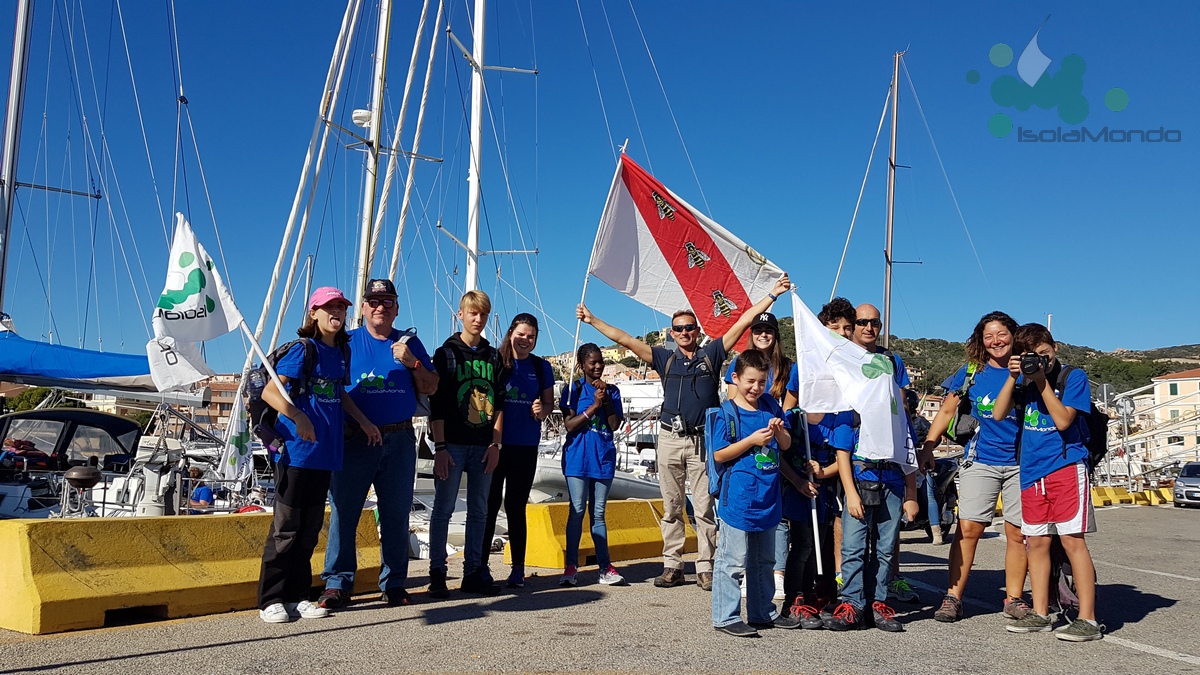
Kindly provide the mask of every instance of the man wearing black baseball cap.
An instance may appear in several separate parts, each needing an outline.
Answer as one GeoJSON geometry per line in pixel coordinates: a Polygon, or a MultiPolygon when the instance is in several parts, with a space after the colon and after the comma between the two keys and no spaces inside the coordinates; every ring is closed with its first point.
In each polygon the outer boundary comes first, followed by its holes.
{"type": "Polygon", "coordinates": [[[370,279],[363,297],[364,326],[350,331],[352,384],[346,391],[367,417],[380,428],[383,445],[368,445],[360,426],[347,420],[344,468],[334,473],[330,485],[331,521],[324,570],[325,589],[317,602],[323,607],[335,608],[349,602],[356,570],[356,529],[370,485],[375,484],[381,540],[382,565],[379,582],[386,604],[408,605],[408,596],[404,588],[407,576],[409,553],[408,523],[414,487],[416,449],[412,418],[417,406],[417,394],[431,394],[436,390],[439,379],[428,354],[414,330],[401,331],[392,327],[398,313],[397,292],[389,279],[370,279]]]}

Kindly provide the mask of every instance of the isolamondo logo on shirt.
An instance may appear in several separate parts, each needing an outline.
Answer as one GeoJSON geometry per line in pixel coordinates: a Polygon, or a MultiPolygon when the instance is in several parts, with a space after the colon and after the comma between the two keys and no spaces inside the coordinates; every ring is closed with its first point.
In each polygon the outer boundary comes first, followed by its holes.
{"type": "Polygon", "coordinates": [[[337,390],[338,381],[319,378],[314,378],[311,382],[311,391],[314,397],[319,401],[325,403],[338,403],[337,390]]]}
{"type": "Polygon", "coordinates": [[[404,390],[395,390],[396,383],[381,376],[375,375],[373,371],[370,373],[362,373],[356,385],[358,392],[371,394],[376,393],[387,393],[390,391],[398,391],[402,393],[404,390]]]}
{"type": "Polygon", "coordinates": [[[457,369],[456,375],[460,385],[456,396],[460,409],[465,413],[464,418],[468,427],[475,428],[481,427],[490,423],[494,416],[495,393],[493,387],[495,365],[489,361],[473,360],[460,364],[457,369]]]}
{"type": "Polygon", "coordinates": [[[758,446],[756,450],[754,457],[757,469],[764,471],[774,470],[778,468],[778,455],[776,450],[770,447],[758,446]]]}

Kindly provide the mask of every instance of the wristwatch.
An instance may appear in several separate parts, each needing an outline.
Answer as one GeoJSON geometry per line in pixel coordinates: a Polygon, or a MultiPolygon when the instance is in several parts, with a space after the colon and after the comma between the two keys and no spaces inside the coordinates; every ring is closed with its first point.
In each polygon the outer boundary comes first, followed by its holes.
{"type": "Polygon", "coordinates": [[[491,442],[488,447],[496,446],[497,450],[501,450],[502,448],[502,443],[496,442],[491,442]]]}

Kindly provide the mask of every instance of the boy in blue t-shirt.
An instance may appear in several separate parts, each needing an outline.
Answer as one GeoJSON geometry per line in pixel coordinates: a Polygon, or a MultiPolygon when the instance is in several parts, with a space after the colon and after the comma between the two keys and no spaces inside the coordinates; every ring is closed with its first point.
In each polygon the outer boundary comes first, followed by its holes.
{"type": "Polygon", "coordinates": [[[798,628],[801,622],[777,611],[772,601],[774,590],[772,568],[774,563],[775,531],[782,518],[780,487],[780,452],[790,447],[792,440],[778,403],[765,393],[769,367],[766,357],[758,350],[748,350],[737,357],[734,378],[737,395],[722,405],[710,431],[712,460],[718,466],[717,475],[709,478],[718,481],[718,514],[722,522],[714,568],[712,610],[714,629],[739,637],[756,637],[756,627],[798,628]],[[746,576],[747,622],[741,620],[739,577],[746,576]]]}
{"type": "Polygon", "coordinates": [[[1027,540],[1029,571],[1034,611],[1007,626],[1007,631],[1020,633],[1052,631],[1053,620],[1049,615],[1049,604],[1052,538],[1058,536],[1070,562],[1079,602],[1079,618],[1055,633],[1059,639],[1078,642],[1102,639],[1101,629],[1095,618],[1095,568],[1083,535],[1097,531],[1090,493],[1086,417],[1091,410],[1090,387],[1085,371],[1067,366],[1057,360],[1057,345],[1048,329],[1039,324],[1026,324],[1017,330],[1014,353],[1009,361],[1009,376],[992,411],[996,420],[1004,419],[1015,406],[1023,410],[1023,426],[1018,444],[1021,489],[1022,531],[1027,540]],[[1041,357],[1035,368],[1022,362],[1034,355],[1041,357]]]}

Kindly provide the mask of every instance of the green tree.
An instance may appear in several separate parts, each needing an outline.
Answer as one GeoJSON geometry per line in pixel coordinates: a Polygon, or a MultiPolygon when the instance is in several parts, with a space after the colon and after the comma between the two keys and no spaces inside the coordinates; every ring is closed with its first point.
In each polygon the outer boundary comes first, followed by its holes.
{"type": "Polygon", "coordinates": [[[619,363],[624,366],[628,368],[635,369],[640,368],[643,362],[635,356],[630,356],[622,359],[619,363]]]}

